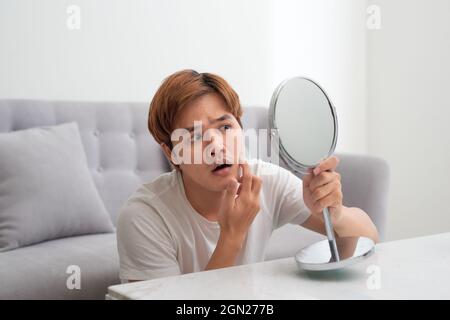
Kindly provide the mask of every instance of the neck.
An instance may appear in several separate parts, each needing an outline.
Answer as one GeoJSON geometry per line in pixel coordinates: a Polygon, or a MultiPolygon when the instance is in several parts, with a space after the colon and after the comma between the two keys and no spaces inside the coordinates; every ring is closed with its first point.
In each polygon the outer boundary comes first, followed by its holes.
{"type": "Polygon", "coordinates": [[[184,188],[186,197],[194,209],[205,218],[211,221],[218,221],[218,215],[223,197],[225,195],[225,191],[215,191],[209,190],[204,188],[181,173],[182,181],[184,188]]]}

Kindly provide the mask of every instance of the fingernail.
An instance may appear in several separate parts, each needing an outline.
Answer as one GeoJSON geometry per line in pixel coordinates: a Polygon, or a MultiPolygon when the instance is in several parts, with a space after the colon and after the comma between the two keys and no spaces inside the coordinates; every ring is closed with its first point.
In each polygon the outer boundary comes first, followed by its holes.
{"type": "Polygon", "coordinates": [[[314,174],[317,175],[320,173],[320,168],[318,167],[317,166],[314,170],[314,174]]]}

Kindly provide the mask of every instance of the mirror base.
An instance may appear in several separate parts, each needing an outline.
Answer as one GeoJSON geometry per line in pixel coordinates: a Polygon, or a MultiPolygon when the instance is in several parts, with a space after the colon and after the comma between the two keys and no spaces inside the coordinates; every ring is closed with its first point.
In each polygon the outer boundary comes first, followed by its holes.
{"type": "Polygon", "coordinates": [[[340,261],[333,261],[330,251],[328,240],[326,239],[313,244],[299,251],[294,257],[299,269],[309,271],[323,271],[340,269],[354,264],[366,259],[374,253],[375,249],[375,244],[371,239],[364,237],[345,237],[343,238],[337,238],[336,240],[340,258],[340,261]]]}

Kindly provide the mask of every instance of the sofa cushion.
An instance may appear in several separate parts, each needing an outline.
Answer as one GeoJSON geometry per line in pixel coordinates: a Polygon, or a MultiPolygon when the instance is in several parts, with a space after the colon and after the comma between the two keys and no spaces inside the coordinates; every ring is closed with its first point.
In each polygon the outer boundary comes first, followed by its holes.
{"type": "Polygon", "coordinates": [[[65,124],[35,128],[0,134],[0,252],[57,238],[93,233],[112,232],[114,228],[89,171],[78,128],[75,122],[65,124]]]}
{"type": "Polygon", "coordinates": [[[0,300],[7,299],[105,299],[105,294],[108,286],[120,283],[119,275],[119,267],[115,232],[106,234],[88,235],[47,241],[36,245],[0,253],[0,300]],[[74,286],[78,274],[80,287],[74,286]]]}

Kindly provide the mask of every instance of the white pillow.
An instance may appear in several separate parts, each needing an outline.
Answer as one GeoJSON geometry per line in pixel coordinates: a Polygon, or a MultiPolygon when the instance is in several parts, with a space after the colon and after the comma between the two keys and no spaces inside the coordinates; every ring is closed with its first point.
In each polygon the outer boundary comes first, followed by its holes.
{"type": "Polygon", "coordinates": [[[0,134],[0,252],[52,239],[85,234],[113,232],[114,227],[96,188],[88,167],[77,123],[72,122],[60,125],[28,129],[0,134]]]}

